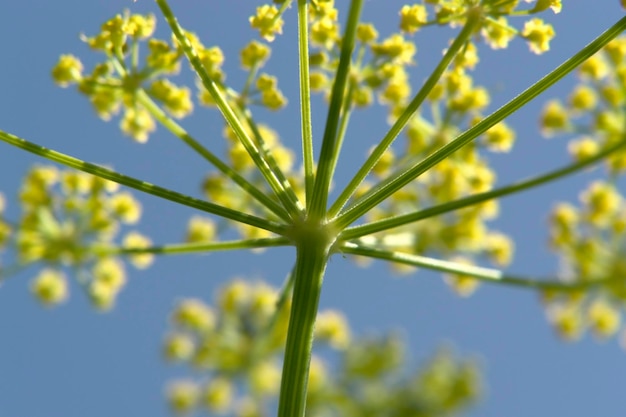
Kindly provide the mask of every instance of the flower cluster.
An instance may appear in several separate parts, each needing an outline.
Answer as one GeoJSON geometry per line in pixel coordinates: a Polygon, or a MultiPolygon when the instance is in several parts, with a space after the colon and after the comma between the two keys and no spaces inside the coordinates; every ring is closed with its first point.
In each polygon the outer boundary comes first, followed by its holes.
{"type": "MultiPolygon", "coordinates": [[[[540,122],[545,136],[566,135],[574,135],[569,144],[570,153],[575,160],[583,160],[606,148],[622,142],[626,129],[623,112],[623,106],[626,99],[626,62],[626,37],[619,37],[610,42],[603,50],[590,58],[581,65],[578,72],[580,82],[573,88],[566,102],[552,100],[545,105],[540,122]]],[[[611,175],[617,175],[626,171],[626,151],[618,150],[610,155],[605,161],[611,175]]]]}
{"type": "MultiPolygon", "coordinates": [[[[217,296],[214,308],[197,299],[186,299],[179,302],[171,316],[172,330],[165,340],[164,355],[167,360],[187,364],[202,375],[199,379],[178,380],[171,383],[167,392],[168,403],[175,413],[187,413],[201,408],[207,412],[238,416],[269,416],[280,386],[280,357],[283,351],[289,317],[290,302],[288,298],[283,299],[276,290],[261,282],[254,283],[236,279],[223,288],[217,296]]],[[[316,341],[331,348],[331,352],[340,355],[340,363],[336,372],[332,372],[327,362],[318,355],[314,355],[310,364],[307,411],[311,416],[321,416],[336,413],[347,416],[378,415],[384,410],[391,415],[401,411],[414,413],[424,409],[433,410],[434,415],[457,411],[474,402],[480,393],[480,382],[476,366],[471,361],[456,361],[449,350],[442,350],[421,369],[413,373],[407,373],[405,368],[404,345],[397,336],[357,339],[353,339],[346,319],[336,311],[328,310],[319,313],[315,331],[316,341]],[[369,395],[374,389],[378,395],[369,395]]]]}
{"type": "MultiPolygon", "coordinates": [[[[83,37],[84,41],[93,49],[105,54],[107,60],[96,65],[90,74],[83,74],[84,68],[79,59],[71,55],[62,55],[52,71],[52,77],[57,84],[63,87],[76,84],[80,92],[88,97],[97,114],[104,120],[109,120],[123,110],[120,125],[121,130],[138,142],[145,143],[156,128],[155,116],[147,107],[143,94],[160,103],[170,115],[176,118],[183,118],[193,111],[190,88],[178,86],[165,77],[178,73],[183,53],[177,43],[152,38],[156,23],[155,17],[126,13],[122,15],[117,15],[103,24],[99,33],[92,37],[83,37]],[[147,42],[147,52],[143,67],[138,60],[140,43],[147,42]]],[[[219,49],[204,47],[193,34],[189,33],[188,37],[198,50],[202,60],[209,70],[219,74],[219,49]]]]}
{"type": "MultiPolygon", "coordinates": [[[[558,333],[568,339],[575,339],[581,336],[585,330],[590,329],[598,338],[607,338],[614,335],[619,329],[621,324],[621,311],[626,301],[626,240],[624,233],[626,229],[626,204],[615,184],[599,180],[592,183],[580,196],[580,208],[568,203],[561,203],[554,208],[550,219],[551,227],[551,245],[560,256],[563,269],[562,276],[567,282],[593,285],[592,289],[565,293],[547,292],[544,297],[548,307],[547,312],[558,333]]],[[[626,341],[626,330],[623,339],[626,341]]]]}
{"type": "MultiPolygon", "coordinates": [[[[100,309],[109,309],[126,281],[125,267],[120,257],[101,253],[99,249],[113,246],[124,226],[136,224],[141,216],[141,205],[129,192],[119,190],[119,185],[88,174],[71,171],[60,171],[51,166],[35,166],[25,177],[19,197],[22,213],[9,242],[14,244],[21,265],[26,266],[37,264],[45,267],[32,282],[31,289],[36,298],[46,305],[54,305],[66,300],[70,290],[63,270],[70,268],[76,271],[78,282],[89,296],[94,306],[100,309]]],[[[149,240],[138,233],[130,231],[122,238],[123,245],[129,248],[139,248],[149,245],[149,240]]],[[[147,267],[153,258],[150,254],[136,254],[129,257],[129,261],[137,267],[147,267]]],[[[7,243],[7,234],[3,232],[1,243],[7,243]]],[[[4,223],[0,223],[0,230],[7,230],[4,223]]]]}

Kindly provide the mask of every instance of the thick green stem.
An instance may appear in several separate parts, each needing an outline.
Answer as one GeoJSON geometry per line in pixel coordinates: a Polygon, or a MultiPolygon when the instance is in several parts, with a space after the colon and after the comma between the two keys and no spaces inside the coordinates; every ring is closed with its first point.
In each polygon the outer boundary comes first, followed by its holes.
{"type": "Polygon", "coordinates": [[[327,263],[331,243],[323,228],[305,228],[297,239],[297,257],[295,269],[295,279],[290,319],[284,360],[278,411],[278,417],[303,417],[305,412],[309,367],[313,342],[314,327],[325,268],[327,263]]]}

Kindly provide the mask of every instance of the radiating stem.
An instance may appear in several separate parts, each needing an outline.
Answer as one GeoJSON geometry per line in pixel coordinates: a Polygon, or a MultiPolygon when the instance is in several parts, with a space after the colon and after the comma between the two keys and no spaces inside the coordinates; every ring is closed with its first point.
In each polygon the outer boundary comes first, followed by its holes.
{"type": "Polygon", "coordinates": [[[626,29],[626,17],[624,17],[581,50],[531,86],[487,117],[483,119],[475,125],[461,134],[451,142],[443,146],[423,160],[418,162],[408,169],[397,172],[386,179],[364,195],[343,211],[337,218],[335,227],[342,229],[349,225],[397,191],[427,171],[459,149],[475,139],[493,126],[518,110],[572,71],[579,65],[597,52],[604,46],[626,29]]]}
{"type": "Polygon", "coordinates": [[[258,147],[248,134],[245,127],[239,119],[222,92],[221,89],[207,71],[200,59],[198,53],[185,34],[169,6],[167,0],[155,0],[161,10],[174,35],[181,47],[193,69],[200,79],[203,85],[210,94],[226,121],[248,153],[258,169],[284,207],[290,214],[292,218],[299,218],[302,211],[285,190],[283,184],[264,158],[258,147]]]}
{"type": "Polygon", "coordinates": [[[346,27],[342,38],[340,58],[330,98],[330,102],[318,164],[311,204],[307,208],[309,215],[320,219],[326,216],[329,188],[334,155],[338,144],[338,136],[337,131],[349,73],[355,41],[357,28],[362,7],[363,0],[351,0],[346,27]]]}
{"type": "Polygon", "coordinates": [[[573,282],[572,283],[560,282],[555,280],[537,279],[507,274],[497,269],[464,264],[411,254],[387,250],[356,243],[345,242],[340,245],[339,250],[344,253],[385,260],[412,266],[421,267],[441,272],[469,276],[484,282],[521,287],[537,290],[548,290],[564,292],[574,291],[608,284],[612,282],[623,280],[621,276],[600,277],[597,279],[573,282]]]}
{"type": "Polygon", "coordinates": [[[80,170],[105,179],[110,180],[137,190],[149,194],[225,218],[283,235],[285,231],[285,226],[272,221],[231,209],[188,196],[111,170],[38,145],[0,130],[0,140],[27,151],[63,165],[80,170]]]}
{"type": "Polygon", "coordinates": [[[264,191],[252,184],[210,151],[203,146],[197,141],[184,129],[176,122],[172,119],[141,89],[136,96],[139,102],[164,126],[172,133],[214,166],[221,172],[232,180],[261,204],[284,220],[289,220],[289,213],[280,205],[266,195],[264,191]]]}
{"type": "Polygon", "coordinates": [[[467,22],[463,28],[424,84],[378,145],[376,146],[368,158],[334,203],[329,210],[329,217],[335,216],[353,194],[378,161],[416,112],[435,86],[450,63],[457,54],[470,38],[481,18],[481,14],[473,13],[468,18],[467,22]]]}
{"type": "Polygon", "coordinates": [[[306,202],[307,207],[311,201],[314,182],[314,157],[311,115],[311,96],[309,66],[308,29],[308,0],[298,0],[298,30],[299,64],[300,98],[301,125],[302,147],[305,180],[306,202]]]}
{"type": "Polygon", "coordinates": [[[252,249],[272,247],[287,246],[291,243],[289,239],[282,237],[276,237],[274,238],[264,238],[209,242],[173,244],[140,248],[131,248],[97,245],[92,248],[93,252],[99,255],[125,255],[149,253],[153,254],[166,255],[201,253],[231,250],[237,250],[252,249]]]}
{"type": "Polygon", "coordinates": [[[425,219],[481,203],[493,199],[532,189],[578,172],[600,162],[615,152],[626,147],[626,138],[590,157],[544,174],[540,175],[505,186],[485,192],[458,199],[414,212],[352,227],[345,229],[340,235],[340,239],[349,240],[416,222],[425,219]]]}

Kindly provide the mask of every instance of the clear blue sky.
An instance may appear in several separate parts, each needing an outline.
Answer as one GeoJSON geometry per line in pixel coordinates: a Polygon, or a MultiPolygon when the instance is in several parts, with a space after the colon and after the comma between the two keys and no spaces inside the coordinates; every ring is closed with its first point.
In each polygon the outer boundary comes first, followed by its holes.
{"type": "MultiPolygon", "coordinates": [[[[192,296],[211,301],[216,288],[233,276],[264,278],[278,286],[291,265],[281,262],[293,252],[282,248],[257,255],[238,253],[159,259],[151,269],[132,275],[113,312],[102,315],[91,310],[75,286],[70,302],[50,312],[40,307],[27,292],[32,270],[6,281],[0,289],[0,416],[56,417],[169,416],[163,400],[163,388],[172,377],[188,375],[186,371],[161,362],[159,351],[171,308],[178,298],[192,296]]],[[[385,265],[377,263],[362,270],[346,259],[334,257],[329,267],[320,304],[345,311],[357,334],[403,328],[413,360],[419,363],[442,343],[450,343],[462,354],[480,356],[487,384],[486,399],[468,415],[487,417],[585,416],[622,417],[626,408],[626,357],[614,339],[601,345],[588,336],[577,344],[564,344],[555,337],[534,294],[522,290],[484,286],[470,300],[454,297],[437,276],[423,272],[400,278],[392,276],[385,265]]],[[[0,128],[35,142],[93,162],[111,164],[122,172],[197,196],[205,165],[161,128],[144,147],[121,136],[116,123],[105,123],[96,118],[88,103],[74,91],[55,88],[48,73],[61,53],[75,53],[89,65],[95,58],[78,39],[78,33],[95,34],[103,21],[127,7],[134,12],[158,11],[151,1],[100,0],[51,2],[26,0],[1,2],[0,128]]],[[[485,54],[477,70],[477,80],[493,91],[493,105],[502,104],[624,15],[617,0],[593,2],[565,2],[563,13],[552,20],[557,31],[552,53],[539,57],[531,55],[520,39],[507,51],[485,54]]],[[[512,272],[545,275],[556,271],[556,261],[547,248],[547,212],[556,201],[576,199],[577,192],[591,180],[589,173],[504,201],[497,227],[513,236],[518,246],[512,272]]],[[[239,86],[243,75],[237,68],[237,51],[252,35],[246,20],[260,2],[188,0],[172,4],[184,26],[198,33],[206,45],[218,44],[226,51],[228,80],[239,86]]],[[[509,122],[520,130],[513,153],[493,158],[503,184],[566,161],[566,141],[547,141],[538,136],[536,119],[543,100],[567,93],[572,79],[560,83],[509,122]]],[[[275,42],[274,58],[267,70],[279,76],[280,84],[291,103],[289,109],[268,119],[286,141],[294,144],[299,132],[297,120],[297,62],[295,58],[295,10],[288,12],[284,36],[275,42]]],[[[178,242],[191,211],[149,196],[140,196],[145,212],[140,227],[158,243],[178,242]]],[[[386,127],[383,111],[355,115],[345,144],[354,148],[341,162],[343,176],[352,174],[372,141],[380,137],[386,127]]],[[[9,202],[9,214],[15,213],[14,194],[20,179],[29,166],[43,160],[0,143],[0,188],[9,202]]],[[[417,66],[411,76],[415,85],[425,77],[446,43],[438,28],[418,33],[417,66]]],[[[384,36],[395,28],[400,1],[370,0],[365,3],[364,19],[376,22],[384,36]]],[[[185,126],[205,141],[221,144],[221,123],[217,114],[199,108],[185,126]]],[[[316,121],[323,120],[324,108],[317,106],[316,121]]],[[[164,23],[159,20],[159,35],[166,36],[164,23]]],[[[322,132],[319,123],[315,125],[316,138],[322,132]]]]}

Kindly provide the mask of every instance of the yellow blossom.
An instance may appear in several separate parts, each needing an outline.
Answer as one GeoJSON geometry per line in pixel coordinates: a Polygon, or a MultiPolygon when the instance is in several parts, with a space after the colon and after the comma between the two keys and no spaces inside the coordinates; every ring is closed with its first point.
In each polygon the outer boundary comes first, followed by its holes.
{"type": "Polygon", "coordinates": [[[38,300],[43,304],[49,306],[56,305],[66,300],[68,296],[68,285],[64,275],[60,271],[49,269],[43,269],[35,279],[31,285],[31,290],[38,300]]]}
{"type": "Polygon", "coordinates": [[[552,25],[544,23],[544,21],[538,18],[533,18],[525,23],[524,27],[521,33],[523,37],[527,40],[531,51],[537,54],[540,54],[549,50],[549,43],[555,35],[552,25]]]}
{"type": "Polygon", "coordinates": [[[233,401],[235,389],[232,382],[228,379],[223,377],[217,377],[210,380],[203,389],[202,398],[203,405],[210,411],[218,413],[222,413],[228,410],[233,401]]]}
{"type": "Polygon", "coordinates": [[[426,23],[427,19],[427,10],[425,6],[416,4],[411,6],[407,5],[403,6],[400,12],[400,29],[404,32],[410,33],[411,34],[417,31],[422,25],[426,23]]]}
{"type": "Polygon", "coordinates": [[[271,42],[275,39],[275,34],[282,34],[283,19],[278,14],[278,9],[274,6],[264,5],[257,8],[256,15],[249,18],[249,21],[252,28],[259,30],[261,36],[268,41],[271,42]]]}
{"type": "MultiPolygon", "coordinates": [[[[124,246],[131,249],[140,249],[149,247],[151,245],[151,241],[146,237],[137,232],[132,232],[127,234],[123,241],[124,246]]],[[[148,267],[153,261],[154,255],[150,253],[141,253],[139,254],[134,254],[130,255],[130,260],[133,265],[138,268],[142,269],[148,267]]]]}
{"type": "Polygon", "coordinates": [[[344,315],[337,311],[333,310],[327,310],[319,313],[316,321],[315,334],[316,339],[324,340],[336,349],[345,349],[348,345],[351,338],[349,325],[344,315]]]}
{"type": "Polygon", "coordinates": [[[83,67],[81,61],[73,55],[61,55],[57,64],[52,71],[53,80],[61,87],[66,87],[81,80],[83,67]]]}

